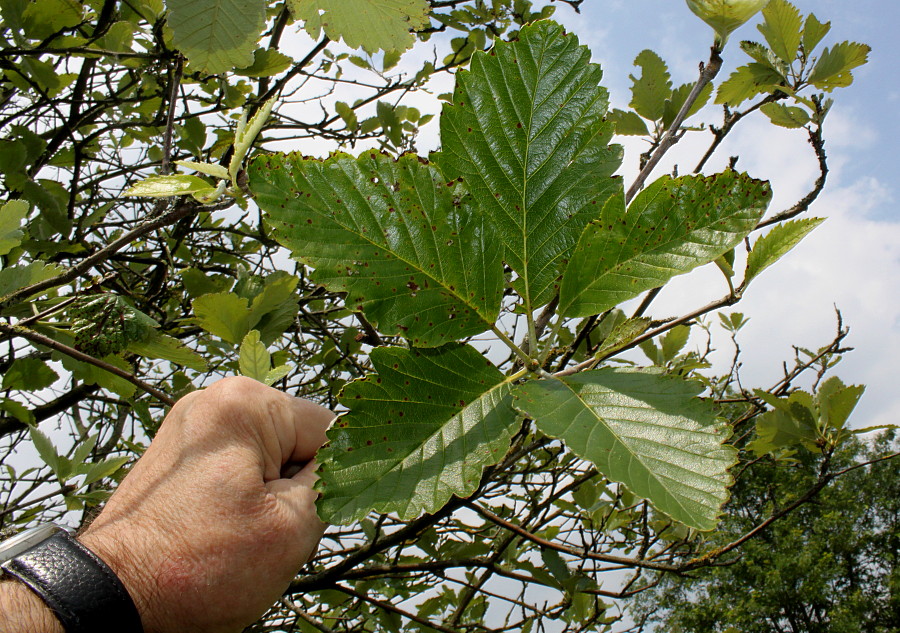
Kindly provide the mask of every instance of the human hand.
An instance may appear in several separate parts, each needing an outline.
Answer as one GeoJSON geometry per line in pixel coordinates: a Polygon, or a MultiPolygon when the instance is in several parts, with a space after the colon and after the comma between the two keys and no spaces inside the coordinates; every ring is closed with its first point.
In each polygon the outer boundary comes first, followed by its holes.
{"type": "Polygon", "coordinates": [[[142,616],[146,633],[229,633],[241,631],[273,604],[315,549],[325,528],[315,514],[314,453],[325,441],[325,430],[334,416],[329,410],[245,378],[227,378],[179,400],[162,424],[155,439],[80,540],[108,563],[128,588],[142,616]]]}

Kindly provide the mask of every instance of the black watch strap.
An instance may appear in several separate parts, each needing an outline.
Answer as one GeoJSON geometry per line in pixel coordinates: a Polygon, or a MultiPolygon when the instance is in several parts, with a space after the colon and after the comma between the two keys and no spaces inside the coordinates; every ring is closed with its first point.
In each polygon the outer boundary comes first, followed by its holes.
{"type": "Polygon", "coordinates": [[[66,532],[62,530],[3,564],[3,571],[19,579],[40,596],[55,614],[67,633],[139,633],[143,631],[139,614],[129,593],[115,574],[103,561],[66,532]]]}

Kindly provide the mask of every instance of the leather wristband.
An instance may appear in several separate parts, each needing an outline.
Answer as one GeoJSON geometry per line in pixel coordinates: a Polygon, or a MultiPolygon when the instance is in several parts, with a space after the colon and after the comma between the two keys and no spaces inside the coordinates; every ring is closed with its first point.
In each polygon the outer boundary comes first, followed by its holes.
{"type": "Polygon", "coordinates": [[[143,629],[138,612],[127,590],[112,570],[98,557],[65,531],[61,530],[1,565],[3,572],[20,580],[39,596],[54,613],[67,633],[142,633],[143,629]]]}

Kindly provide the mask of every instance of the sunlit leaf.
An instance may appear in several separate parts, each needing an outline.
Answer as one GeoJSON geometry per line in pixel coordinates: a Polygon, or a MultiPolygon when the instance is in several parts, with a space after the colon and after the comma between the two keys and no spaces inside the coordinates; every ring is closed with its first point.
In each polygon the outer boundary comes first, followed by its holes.
{"type": "Polygon", "coordinates": [[[30,207],[27,202],[20,200],[11,200],[0,206],[0,256],[7,254],[20,243],[23,235],[21,228],[21,224],[27,215],[30,207]]]}
{"type": "Polygon", "coordinates": [[[266,2],[262,0],[166,0],[168,10],[167,21],[173,33],[173,45],[184,54],[195,69],[209,73],[221,73],[248,66],[254,62],[253,54],[264,25],[266,2]]]}
{"type": "Polygon", "coordinates": [[[692,176],[673,179],[666,176],[651,184],[637,196],[626,214],[623,194],[611,198],[604,208],[601,217],[586,228],[573,255],[562,285],[559,308],[561,313],[570,317],[598,314],[647,290],[661,286],[673,277],[710,262],[733,247],[751,231],[762,216],[771,197],[771,191],[767,183],[733,171],[708,177],[692,176]]]}
{"type": "Polygon", "coordinates": [[[210,188],[210,184],[201,178],[194,176],[182,174],[175,175],[152,176],[138,182],[124,192],[123,195],[137,197],[170,197],[190,194],[210,188]]]}
{"type": "Polygon", "coordinates": [[[825,220],[822,218],[803,218],[782,223],[775,226],[765,235],[759,238],[754,244],[748,257],[745,278],[745,285],[787,253],[815,228],[825,220]]]}
{"type": "Polygon", "coordinates": [[[557,379],[532,380],[516,388],[515,406],[532,419],[542,432],[563,440],[575,454],[594,463],[605,477],[626,485],[631,492],[650,501],[657,509],[690,526],[703,530],[713,529],[728,494],[727,486],[732,482],[727,470],[736,462],[736,451],[723,443],[728,437],[727,427],[716,420],[710,404],[696,398],[700,390],[697,384],[675,377],[636,371],[602,369],[557,379]]]}
{"type": "Polygon", "coordinates": [[[585,224],[596,216],[618,183],[610,177],[620,164],[621,148],[608,145],[614,127],[604,120],[608,102],[607,91],[598,85],[602,75],[599,66],[590,63],[590,52],[572,35],[566,35],[560,25],[543,21],[521,29],[517,42],[498,43],[491,52],[474,55],[470,71],[459,72],[452,104],[445,105],[441,119],[442,150],[437,162],[447,178],[461,176],[483,212],[497,224],[501,240],[506,246],[506,261],[520,277],[513,283],[529,310],[548,302],[557,290],[558,278],[585,224]]]}
{"type": "Polygon", "coordinates": [[[632,81],[632,98],[630,105],[638,114],[647,119],[653,121],[661,119],[664,113],[666,100],[670,98],[672,90],[671,78],[666,64],[658,54],[651,50],[643,50],[634,61],[634,65],[640,67],[642,72],[640,77],[629,76],[632,81]]]}
{"type": "Polygon", "coordinates": [[[786,0],[770,0],[768,4],[763,10],[764,22],[758,26],[759,31],[763,34],[772,50],[781,60],[787,63],[792,63],[797,54],[801,41],[801,31],[803,23],[800,13],[795,6],[786,0]]]}
{"type": "Polygon", "coordinates": [[[313,278],[330,289],[349,293],[346,300],[349,307],[361,311],[385,334],[401,334],[420,346],[434,346],[488,330],[497,318],[503,286],[502,249],[497,247],[496,231],[486,219],[475,214],[470,200],[443,178],[436,169],[414,156],[404,156],[398,161],[380,153],[366,152],[356,159],[341,154],[324,161],[292,155],[259,158],[251,168],[251,186],[258,202],[275,226],[278,239],[302,261],[315,268],[313,278]]]}
{"type": "Polygon", "coordinates": [[[825,48],[810,75],[808,80],[810,84],[817,88],[830,92],[835,88],[850,86],[853,80],[852,69],[867,63],[871,46],[852,42],[843,42],[830,48],[825,48]]]}
{"type": "Polygon", "coordinates": [[[379,50],[405,50],[414,43],[414,31],[418,31],[429,24],[428,15],[431,8],[427,0],[379,0],[375,2],[368,0],[286,0],[294,17],[304,21],[304,28],[311,37],[318,38],[321,32],[334,41],[342,39],[346,45],[352,48],[362,48],[371,54],[379,50]]]}

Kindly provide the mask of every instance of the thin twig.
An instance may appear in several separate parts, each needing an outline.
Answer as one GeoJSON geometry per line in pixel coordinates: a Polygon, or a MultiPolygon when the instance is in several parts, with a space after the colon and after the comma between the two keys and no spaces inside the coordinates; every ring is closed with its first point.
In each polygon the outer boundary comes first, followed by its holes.
{"type": "Polygon", "coordinates": [[[78,360],[95,366],[128,381],[156,398],[168,406],[174,406],[175,401],[167,395],[141,380],[132,374],[122,369],[41,334],[20,326],[11,325],[0,322],[0,331],[14,336],[23,338],[34,344],[44,346],[64,354],[78,360]]]}

